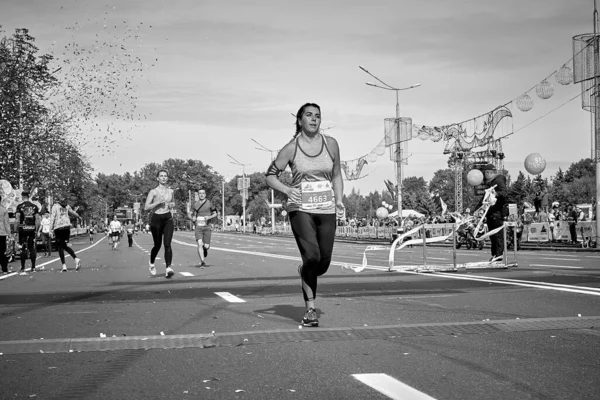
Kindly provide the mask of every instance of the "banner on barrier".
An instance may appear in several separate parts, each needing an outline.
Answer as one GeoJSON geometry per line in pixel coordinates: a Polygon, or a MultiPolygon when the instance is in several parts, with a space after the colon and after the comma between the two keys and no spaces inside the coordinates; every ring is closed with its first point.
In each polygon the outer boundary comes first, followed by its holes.
{"type": "MultiPolygon", "coordinates": [[[[525,226],[526,240],[533,242],[541,242],[553,240],[564,241],[570,241],[571,239],[569,222],[565,221],[556,221],[553,231],[550,227],[549,223],[534,223],[525,226]]],[[[596,236],[596,230],[595,221],[583,221],[577,223],[575,227],[577,235],[577,240],[581,241],[587,238],[592,238],[596,236]]]]}
{"type": "Polygon", "coordinates": [[[527,235],[528,241],[535,242],[545,242],[550,240],[549,231],[550,233],[549,223],[533,223],[527,226],[527,235]]]}

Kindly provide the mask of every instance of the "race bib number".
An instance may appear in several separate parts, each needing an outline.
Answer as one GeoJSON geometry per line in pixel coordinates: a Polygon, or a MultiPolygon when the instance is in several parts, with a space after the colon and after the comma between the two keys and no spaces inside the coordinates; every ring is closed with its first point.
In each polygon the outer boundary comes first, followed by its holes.
{"type": "Polygon", "coordinates": [[[306,210],[324,209],[333,206],[333,192],[331,184],[329,181],[317,181],[315,182],[301,182],[301,209],[306,210]]]}
{"type": "Polygon", "coordinates": [[[196,218],[197,224],[197,226],[204,227],[202,226],[206,226],[206,221],[205,217],[201,216],[199,216],[196,218]]]}

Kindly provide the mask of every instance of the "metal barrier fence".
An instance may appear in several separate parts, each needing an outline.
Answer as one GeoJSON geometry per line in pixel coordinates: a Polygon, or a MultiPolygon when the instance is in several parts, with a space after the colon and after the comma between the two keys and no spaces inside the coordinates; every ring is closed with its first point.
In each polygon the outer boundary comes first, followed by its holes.
{"type": "MultiPolygon", "coordinates": [[[[517,246],[513,246],[514,254],[514,261],[508,262],[507,235],[507,227],[516,227],[516,222],[505,222],[503,226],[487,233],[476,240],[482,240],[492,234],[501,230],[504,238],[504,250],[502,258],[488,261],[458,263],[457,258],[457,224],[425,224],[417,226],[396,238],[391,246],[375,245],[367,247],[363,254],[363,262],[361,267],[347,267],[357,272],[362,272],[365,268],[381,270],[381,267],[368,267],[367,252],[380,250],[389,251],[388,264],[388,271],[439,272],[444,271],[451,272],[460,269],[505,268],[518,266],[517,259],[517,246]],[[427,253],[427,243],[452,241],[452,255],[448,263],[440,264],[432,264],[428,262],[427,253]],[[422,245],[423,253],[422,263],[414,265],[395,265],[395,252],[409,246],[422,245]],[[441,236],[432,233],[442,232],[441,236]]],[[[516,244],[516,229],[513,229],[514,239],[516,244]]]]}
{"type": "MultiPolygon", "coordinates": [[[[396,235],[397,229],[396,227],[377,227],[371,226],[363,227],[341,226],[336,226],[336,237],[342,237],[360,239],[378,239],[391,240],[396,235]]],[[[277,234],[292,234],[291,228],[289,224],[284,225],[276,225],[275,230],[277,234]]],[[[270,227],[264,226],[260,228],[257,228],[256,233],[265,235],[272,234],[272,228],[270,227]]],[[[237,229],[233,226],[225,226],[225,232],[235,232],[237,229]]],[[[247,227],[246,233],[255,233],[253,228],[247,227]]],[[[238,227],[237,232],[243,232],[243,227],[238,227]]]]}

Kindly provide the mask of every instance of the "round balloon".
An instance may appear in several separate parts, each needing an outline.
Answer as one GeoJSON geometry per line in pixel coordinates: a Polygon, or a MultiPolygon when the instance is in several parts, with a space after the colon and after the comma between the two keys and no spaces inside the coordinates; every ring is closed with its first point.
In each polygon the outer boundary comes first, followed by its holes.
{"type": "Polygon", "coordinates": [[[538,153],[530,153],[526,158],[524,162],[524,166],[527,172],[533,175],[538,175],[542,173],[545,169],[546,165],[546,160],[538,153]]]}
{"type": "Polygon", "coordinates": [[[475,186],[480,185],[483,181],[483,173],[478,169],[471,169],[467,174],[467,181],[471,186],[475,186]]]}
{"type": "Polygon", "coordinates": [[[386,208],[382,207],[381,207],[376,210],[376,215],[378,219],[384,219],[388,217],[388,211],[386,208]]]}

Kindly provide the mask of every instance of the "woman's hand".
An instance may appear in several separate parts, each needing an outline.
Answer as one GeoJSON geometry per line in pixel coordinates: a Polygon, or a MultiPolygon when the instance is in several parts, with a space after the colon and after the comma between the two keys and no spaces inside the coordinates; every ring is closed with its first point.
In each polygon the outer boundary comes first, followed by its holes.
{"type": "Polygon", "coordinates": [[[289,200],[295,203],[301,203],[301,191],[299,188],[289,187],[287,188],[286,194],[289,200]]]}
{"type": "Polygon", "coordinates": [[[342,218],[344,217],[345,207],[341,199],[340,200],[336,200],[336,215],[338,219],[342,218]]]}

